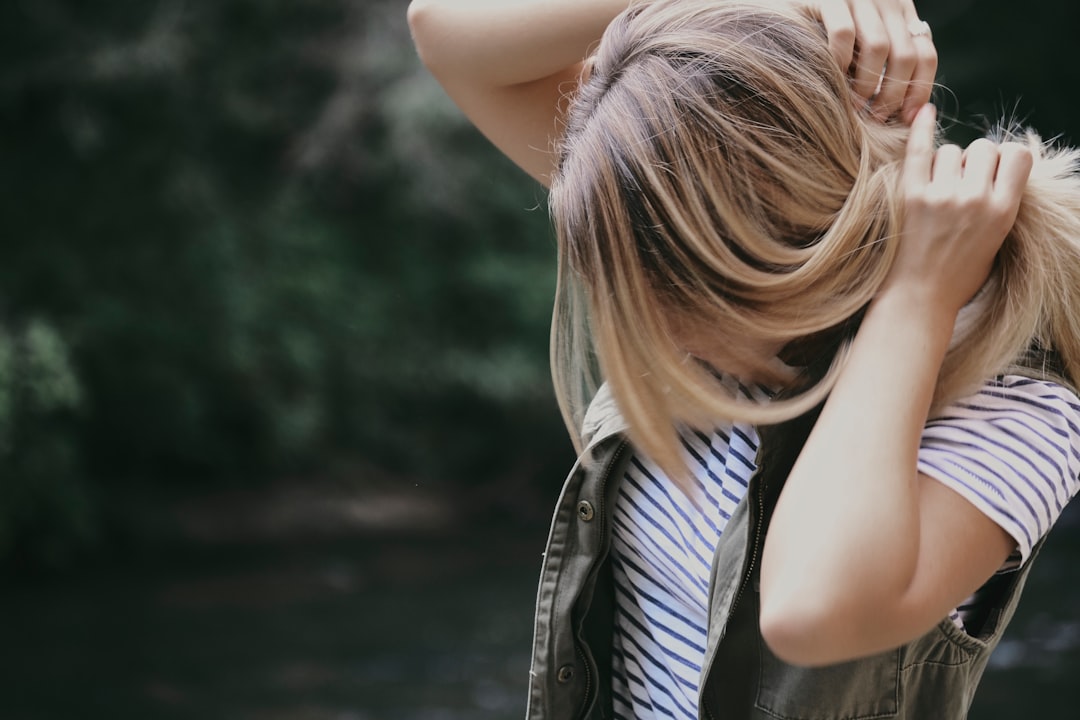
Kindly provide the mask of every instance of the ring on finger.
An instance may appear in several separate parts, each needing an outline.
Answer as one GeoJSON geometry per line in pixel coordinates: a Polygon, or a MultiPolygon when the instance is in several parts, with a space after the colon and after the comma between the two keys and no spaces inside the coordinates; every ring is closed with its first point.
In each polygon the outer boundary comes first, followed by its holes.
{"type": "Polygon", "coordinates": [[[912,38],[921,37],[925,36],[929,39],[932,39],[932,31],[928,22],[915,18],[908,23],[907,30],[912,38]]]}

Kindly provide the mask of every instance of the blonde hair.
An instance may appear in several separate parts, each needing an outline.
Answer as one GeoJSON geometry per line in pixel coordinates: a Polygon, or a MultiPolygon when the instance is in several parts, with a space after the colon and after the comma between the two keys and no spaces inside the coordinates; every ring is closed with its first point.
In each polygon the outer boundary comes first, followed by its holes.
{"type": "MultiPolygon", "coordinates": [[[[558,282],[551,346],[554,381],[564,419],[580,452],[583,412],[602,378],[607,381],[629,426],[630,440],[676,479],[685,472],[677,432],[681,426],[708,429],[720,418],[770,425],[799,415],[821,402],[837,378],[848,340],[893,262],[902,215],[899,175],[908,129],[900,124],[876,122],[860,110],[846,78],[831,55],[820,19],[798,11],[711,0],[659,0],[635,4],[612,22],[587,66],[569,109],[549,200],[559,246],[558,282]],[[799,390],[789,397],[756,404],[732,396],[711,367],[692,358],[676,336],[677,318],[688,318],[727,344],[733,358],[754,364],[774,389],[799,390]],[[806,384],[770,364],[770,346],[791,364],[826,366],[806,384]]],[[[1001,139],[1022,139],[1037,157],[1019,213],[984,290],[962,311],[935,390],[934,410],[972,391],[980,382],[1013,368],[1055,375],[1075,387],[1080,379],[1080,184],[1077,151],[1048,149],[1035,134],[1004,133],[1001,139]],[[1060,357],[1060,367],[1046,367],[1045,357],[1060,357]]]]}

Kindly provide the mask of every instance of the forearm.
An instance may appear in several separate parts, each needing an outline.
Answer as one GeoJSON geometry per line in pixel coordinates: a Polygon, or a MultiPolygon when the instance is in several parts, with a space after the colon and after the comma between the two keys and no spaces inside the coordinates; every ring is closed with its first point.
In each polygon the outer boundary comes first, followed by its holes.
{"type": "Polygon", "coordinates": [[[904,226],[887,280],[873,301],[854,340],[850,356],[783,489],[766,540],[762,563],[761,626],[767,642],[782,658],[807,665],[835,662],[896,647],[925,632],[1001,567],[1016,543],[1003,529],[971,503],[932,478],[917,472],[919,446],[938,375],[958,312],[985,283],[994,259],[1015,219],[1033,162],[1029,151],[1018,145],[977,141],[964,150],[950,144],[934,148],[935,110],[928,105],[917,113],[911,129],[901,179],[904,202],[904,226]]]}
{"type": "Polygon", "coordinates": [[[954,316],[923,304],[917,293],[891,293],[873,302],[853,343],[850,357],[787,481],[768,532],[762,566],[763,623],[774,625],[780,635],[793,630],[816,653],[842,658],[901,641],[916,629],[899,626],[889,609],[903,603],[917,573],[920,556],[920,504],[917,465],[918,448],[940,365],[950,338],[954,316]],[[815,638],[806,628],[820,628],[825,637],[815,638]]]}
{"type": "Polygon", "coordinates": [[[527,83],[554,75],[584,59],[590,47],[599,39],[609,22],[629,4],[629,0],[413,0],[409,9],[409,21],[418,50],[425,64],[438,76],[468,77],[474,83],[497,87],[527,83]]]}
{"type": "Polygon", "coordinates": [[[562,122],[568,97],[573,93],[580,74],[580,65],[612,19],[629,4],[629,0],[413,0],[408,13],[414,41],[422,60],[460,109],[503,153],[544,185],[549,184],[556,157],[551,151],[562,132],[562,122]]]}

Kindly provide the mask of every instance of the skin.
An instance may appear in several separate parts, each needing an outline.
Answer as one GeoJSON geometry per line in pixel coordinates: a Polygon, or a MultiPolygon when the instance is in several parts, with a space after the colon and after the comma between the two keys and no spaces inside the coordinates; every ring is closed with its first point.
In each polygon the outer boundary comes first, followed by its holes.
{"type": "Polygon", "coordinates": [[[905,224],[899,254],[884,288],[871,304],[856,337],[850,357],[784,487],[766,541],[762,559],[761,622],[763,636],[775,654],[794,664],[822,665],[892,648],[926,632],[990,577],[1013,551],[1016,542],[978,509],[939,482],[916,472],[917,454],[935,383],[959,310],[985,282],[996,253],[1014,221],[1033,160],[1027,147],[978,140],[965,150],[950,144],[934,150],[934,108],[927,104],[915,118],[904,164],[905,224]]]}
{"type": "Polygon", "coordinates": [[[919,109],[929,99],[937,66],[937,55],[930,35],[912,36],[909,27],[919,19],[913,4],[907,0],[882,0],[870,3],[859,0],[827,0],[811,4],[818,8],[830,39],[830,47],[840,66],[850,69],[856,92],[868,101],[867,108],[882,121],[894,116],[909,124],[919,109]]]}
{"type": "Polygon", "coordinates": [[[628,5],[627,0],[413,0],[408,11],[409,24],[421,59],[466,116],[501,151],[546,187],[553,168],[552,140],[560,133],[566,94],[574,89],[589,47],[598,40],[609,22],[628,5]]]}
{"type": "MultiPolygon", "coordinates": [[[[934,151],[934,113],[926,104],[938,60],[930,37],[912,37],[908,28],[917,15],[910,0],[823,0],[812,3],[821,12],[837,62],[851,71],[853,86],[876,116],[914,122],[904,170],[906,218],[900,252],[885,287],[871,305],[855,340],[849,360],[783,491],[766,540],[762,563],[762,633],[777,656],[796,664],[819,665],[871,654],[920,636],[981,585],[1005,560],[1016,544],[997,525],[951,490],[916,471],[917,449],[935,383],[958,310],[985,281],[994,256],[1013,221],[1033,159],[1024,147],[978,141],[965,150],[950,145],[934,151]]],[[[511,159],[545,185],[552,170],[551,142],[560,131],[565,97],[577,82],[583,57],[627,0],[413,0],[408,18],[421,58],[472,122],[511,159]]],[[[696,353],[707,357],[711,344],[706,337],[696,353]]]]}
{"type": "MultiPolygon", "coordinates": [[[[608,23],[630,3],[626,0],[413,0],[408,11],[409,24],[421,58],[459,108],[502,152],[545,186],[553,169],[552,141],[560,134],[566,96],[573,91],[589,48],[598,41],[608,23]]],[[[912,38],[907,25],[918,17],[911,0],[759,0],[763,3],[783,4],[818,8],[828,31],[832,50],[841,67],[851,68],[854,88],[865,101],[867,110],[882,119],[896,117],[906,123],[929,98],[938,58],[929,37],[912,38]]]]}

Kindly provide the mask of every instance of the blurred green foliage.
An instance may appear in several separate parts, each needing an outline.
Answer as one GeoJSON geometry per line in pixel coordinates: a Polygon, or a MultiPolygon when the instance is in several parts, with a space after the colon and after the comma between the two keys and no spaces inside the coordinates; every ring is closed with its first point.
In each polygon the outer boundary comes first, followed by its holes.
{"type": "MultiPolygon", "coordinates": [[[[0,250],[0,562],[59,563],[102,533],[102,505],[134,484],[253,482],[284,473],[321,469],[339,457],[357,457],[403,474],[476,486],[510,475],[554,483],[568,451],[550,395],[545,351],[555,264],[543,194],[472,130],[418,63],[407,37],[404,0],[225,0],[137,4],[38,0],[5,4],[0,11],[0,207],[4,230],[0,250]]],[[[1072,3],[1036,3],[1044,12],[1019,16],[1009,2],[957,2],[923,7],[936,32],[945,82],[978,112],[996,116],[1021,94],[1049,133],[1070,132],[1076,69],[1050,68],[1048,52],[1079,26],[1072,3]]],[[[945,98],[945,109],[963,117],[971,112],[945,98]]]]}
{"type": "Polygon", "coordinates": [[[66,343],[54,327],[39,319],[32,319],[16,332],[0,327],[0,479],[0,559],[21,554],[34,563],[58,564],[66,560],[71,548],[93,538],[96,518],[84,484],[75,431],[82,399],[66,343]]]}
{"type": "Polygon", "coordinates": [[[8,4],[0,17],[7,61],[0,76],[0,207],[5,229],[0,256],[0,559],[55,563],[95,536],[99,504],[132,483],[253,482],[282,473],[318,469],[342,456],[357,456],[405,474],[486,482],[522,457],[543,456],[544,446],[520,452],[537,419],[561,447],[547,379],[546,342],[554,260],[542,194],[470,129],[414,57],[400,2],[226,0],[214,3],[94,4],[53,2],[8,4]]]}

